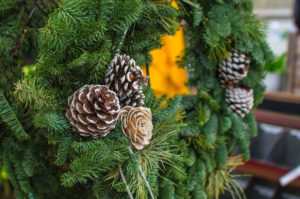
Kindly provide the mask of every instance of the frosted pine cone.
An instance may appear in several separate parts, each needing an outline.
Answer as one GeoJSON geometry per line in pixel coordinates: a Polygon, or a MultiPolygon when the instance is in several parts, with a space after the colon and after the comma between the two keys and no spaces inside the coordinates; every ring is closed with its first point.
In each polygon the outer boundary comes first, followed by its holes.
{"type": "Polygon", "coordinates": [[[68,102],[68,107],[66,115],[74,131],[78,132],[82,136],[92,136],[93,138],[97,138],[100,136],[106,136],[111,130],[115,128],[115,124],[117,120],[118,114],[120,110],[119,100],[116,95],[113,91],[109,90],[107,86],[99,85],[86,85],[81,88],[77,90],[74,94],[69,97],[68,102]]]}
{"type": "Polygon", "coordinates": [[[228,106],[229,110],[237,114],[241,117],[243,117],[248,113],[250,112],[253,106],[253,100],[254,102],[253,95],[253,90],[249,88],[246,88],[238,87],[236,88],[227,88],[226,91],[226,98],[225,100],[228,106]]]}
{"type": "Polygon", "coordinates": [[[131,106],[136,107],[144,104],[144,95],[142,90],[145,83],[146,83],[147,79],[144,75],[140,67],[136,65],[135,61],[128,56],[122,55],[117,54],[112,61],[110,65],[107,70],[105,82],[108,87],[112,90],[115,91],[119,98],[121,106],[131,106]]]}
{"type": "Polygon", "coordinates": [[[119,113],[119,120],[121,121],[122,129],[123,133],[131,138],[131,144],[138,150],[140,150],[144,148],[144,146],[149,144],[152,136],[152,131],[153,127],[152,122],[152,116],[151,111],[149,108],[139,107],[134,107],[124,106],[119,113]]]}
{"type": "Polygon", "coordinates": [[[246,77],[248,73],[248,69],[250,65],[250,58],[244,53],[237,51],[233,51],[235,52],[230,53],[228,58],[224,58],[223,62],[220,65],[218,71],[218,77],[223,87],[224,86],[232,86],[238,84],[240,80],[241,80],[246,77]]]}

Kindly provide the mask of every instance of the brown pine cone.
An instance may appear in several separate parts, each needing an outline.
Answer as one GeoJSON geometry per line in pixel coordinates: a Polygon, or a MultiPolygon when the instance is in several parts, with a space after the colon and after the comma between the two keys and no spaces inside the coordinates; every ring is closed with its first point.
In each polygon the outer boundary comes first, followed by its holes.
{"type": "Polygon", "coordinates": [[[230,111],[231,111],[237,114],[241,117],[243,117],[248,113],[250,112],[253,107],[254,101],[253,94],[253,90],[249,88],[235,87],[237,88],[227,88],[226,91],[226,96],[225,100],[230,111]]]}
{"type": "Polygon", "coordinates": [[[128,56],[122,55],[117,54],[112,61],[110,65],[107,70],[105,82],[108,87],[112,90],[115,91],[119,98],[121,107],[126,106],[132,106],[134,107],[143,105],[144,103],[143,99],[145,97],[142,90],[143,86],[147,82],[147,78],[144,76],[142,71],[140,67],[136,65],[135,61],[128,56]]]}
{"type": "Polygon", "coordinates": [[[152,131],[153,127],[152,122],[152,116],[151,111],[149,108],[139,107],[134,107],[124,106],[119,113],[119,119],[121,122],[122,130],[125,135],[130,137],[131,139],[131,144],[138,150],[140,150],[144,148],[144,146],[148,145],[152,136],[152,131]]]}
{"type": "Polygon", "coordinates": [[[100,136],[106,136],[111,130],[115,128],[115,124],[117,120],[118,114],[120,110],[119,100],[116,95],[113,91],[109,90],[107,86],[99,85],[85,85],[68,98],[68,107],[66,115],[74,131],[78,133],[82,136],[92,136],[93,138],[97,138],[100,136]]]}
{"type": "Polygon", "coordinates": [[[218,69],[218,77],[223,87],[230,87],[239,83],[239,81],[246,77],[248,73],[248,69],[250,65],[250,58],[244,53],[237,51],[233,51],[235,52],[229,53],[229,58],[224,58],[223,62],[220,65],[218,69]]]}

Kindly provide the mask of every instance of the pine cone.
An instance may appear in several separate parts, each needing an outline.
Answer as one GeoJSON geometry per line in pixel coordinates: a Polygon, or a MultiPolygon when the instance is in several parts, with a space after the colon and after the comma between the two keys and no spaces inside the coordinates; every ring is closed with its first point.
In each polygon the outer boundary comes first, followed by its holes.
{"type": "Polygon", "coordinates": [[[82,136],[92,136],[93,138],[97,138],[100,136],[106,136],[115,126],[120,109],[119,100],[116,95],[113,91],[109,90],[107,86],[99,85],[85,85],[68,98],[68,108],[66,114],[66,116],[70,122],[72,127],[74,131],[78,132],[82,136]]]}
{"type": "Polygon", "coordinates": [[[142,90],[145,83],[146,83],[147,79],[144,75],[140,67],[136,65],[135,61],[128,56],[122,55],[117,54],[111,63],[107,70],[105,82],[108,87],[112,90],[115,91],[119,98],[121,107],[126,106],[134,106],[132,107],[143,105],[144,103],[143,98],[144,100],[144,95],[142,90]]]}
{"type": "Polygon", "coordinates": [[[230,53],[228,58],[224,58],[223,62],[220,65],[218,71],[218,76],[221,83],[223,87],[230,87],[239,83],[239,81],[246,77],[248,73],[248,69],[250,65],[250,58],[244,53],[237,51],[232,52],[234,53],[230,53]]]}
{"type": "Polygon", "coordinates": [[[243,117],[248,113],[250,112],[253,106],[253,100],[254,102],[253,94],[253,90],[249,88],[235,87],[237,88],[227,88],[226,91],[226,96],[225,100],[228,106],[229,110],[237,114],[241,117],[243,117]]]}
{"type": "Polygon", "coordinates": [[[151,111],[149,108],[139,107],[132,107],[126,106],[121,109],[121,110],[119,114],[119,120],[121,121],[122,129],[123,133],[131,138],[131,144],[138,150],[140,150],[144,148],[144,146],[149,144],[152,136],[152,131],[153,127],[152,122],[152,116],[151,111]]]}

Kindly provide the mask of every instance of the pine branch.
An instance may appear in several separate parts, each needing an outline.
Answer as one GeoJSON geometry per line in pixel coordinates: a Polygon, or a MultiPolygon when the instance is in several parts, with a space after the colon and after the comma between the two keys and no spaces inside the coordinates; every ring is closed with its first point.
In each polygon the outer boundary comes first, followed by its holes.
{"type": "Polygon", "coordinates": [[[35,0],[35,4],[36,8],[38,8],[41,13],[45,16],[48,16],[48,13],[45,11],[43,9],[40,5],[40,0],[35,0]]]}
{"type": "Polygon", "coordinates": [[[40,80],[36,78],[27,78],[23,80],[16,83],[15,86],[16,86],[14,94],[19,104],[23,104],[24,106],[29,108],[33,110],[43,110],[47,109],[49,110],[53,110],[57,107],[58,103],[56,101],[55,96],[54,96],[48,91],[47,91],[43,85],[39,84],[40,80]]]}
{"type": "Polygon", "coordinates": [[[182,97],[179,95],[172,98],[167,101],[167,106],[159,111],[159,113],[153,112],[154,117],[156,116],[158,120],[160,120],[165,119],[170,117],[179,110],[179,108],[181,104],[182,97]]]}
{"type": "Polygon", "coordinates": [[[35,127],[40,128],[45,128],[51,133],[59,133],[62,135],[63,135],[70,131],[70,128],[69,123],[64,115],[61,115],[57,113],[53,112],[38,110],[42,112],[37,113],[34,117],[34,121],[35,127]]]}
{"type": "Polygon", "coordinates": [[[28,18],[27,18],[23,29],[22,30],[21,34],[19,34],[20,36],[18,37],[17,38],[14,43],[9,52],[9,56],[10,55],[14,54],[12,55],[16,56],[18,51],[17,51],[19,47],[20,49],[20,39],[22,35],[24,35],[26,33],[25,29],[29,22],[36,10],[36,7],[33,7],[29,15],[28,14],[28,18]]]}
{"type": "Polygon", "coordinates": [[[8,128],[15,136],[16,138],[20,140],[24,140],[29,139],[29,136],[24,129],[21,123],[17,117],[14,111],[6,99],[2,91],[0,89],[0,116],[1,122],[5,124],[8,128]]]}
{"type": "Polygon", "coordinates": [[[70,135],[68,135],[62,139],[61,140],[59,144],[58,145],[58,151],[56,157],[55,164],[59,166],[63,166],[65,163],[67,159],[69,151],[70,151],[70,149],[72,142],[72,136],[70,135]]]}

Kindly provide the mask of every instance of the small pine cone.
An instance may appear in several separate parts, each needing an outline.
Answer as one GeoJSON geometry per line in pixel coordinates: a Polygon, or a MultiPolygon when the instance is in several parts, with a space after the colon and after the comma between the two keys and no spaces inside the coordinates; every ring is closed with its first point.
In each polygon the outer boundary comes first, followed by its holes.
{"type": "Polygon", "coordinates": [[[253,94],[253,90],[249,88],[235,87],[237,88],[227,88],[226,91],[226,96],[225,100],[228,106],[229,110],[237,114],[241,117],[243,117],[248,113],[250,112],[253,106],[253,100],[254,102],[253,94]]]}
{"type": "Polygon", "coordinates": [[[66,115],[74,131],[79,133],[82,136],[92,136],[93,138],[97,138],[100,136],[104,137],[113,129],[115,128],[115,124],[117,120],[120,109],[119,100],[116,95],[113,91],[109,90],[107,86],[99,85],[85,85],[68,98],[68,107],[66,115]]]}
{"type": "Polygon", "coordinates": [[[121,121],[122,129],[123,133],[131,138],[131,144],[138,150],[140,150],[144,148],[144,146],[148,145],[152,136],[152,131],[153,127],[152,122],[152,116],[151,111],[149,108],[139,107],[134,107],[124,106],[119,113],[119,120],[121,121]]]}
{"type": "Polygon", "coordinates": [[[106,84],[111,90],[115,91],[119,98],[121,107],[126,106],[132,106],[134,107],[143,105],[144,103],[143,99],[145,97],[142,90],[145,83],[146,83],[147,79],[144,75],[140,67],[136,65],[135,61],[128,56],[122,55],[117,54],[111,63],[107,70],[105,82],[106,84]]]}
{"type": "Polygon", "coordinates": [[[223,87],[228,87],[238,84],[240,80],[241,80],[246,77],[248,73],[248,69],[250,65],[250,58],[244,53],[237,51],[232,52],[234,53],[230,53],[228,58],[224,58],[223,62],[220,65],[218,71],[218,77],[223,87]]]}

